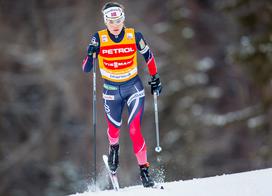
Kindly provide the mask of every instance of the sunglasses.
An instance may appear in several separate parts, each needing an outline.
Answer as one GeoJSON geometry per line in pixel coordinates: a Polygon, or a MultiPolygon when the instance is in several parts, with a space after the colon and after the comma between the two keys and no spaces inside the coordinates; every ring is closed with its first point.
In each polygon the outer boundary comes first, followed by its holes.
{"type": "Polygon", "coordinates": [[[123,18],[119,18],[121,19],[111,20],[108,19],[106,23],[112,25],[116,24],[114,25],[120,25],[123,21],[124,23],[124,19],[123,18]]]}

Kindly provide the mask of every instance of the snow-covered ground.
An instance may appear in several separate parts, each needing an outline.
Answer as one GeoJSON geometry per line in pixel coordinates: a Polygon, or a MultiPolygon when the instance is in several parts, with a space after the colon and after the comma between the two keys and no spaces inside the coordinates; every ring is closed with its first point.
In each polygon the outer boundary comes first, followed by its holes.
{"type": "Polygon", "coordinates": [[[145,188],[141,186],[135,186],[123,188],[118,192],[111,190],[92,192],[78,193],[70,196],[116,196],[171,196],[272,196],[272,168],[270,169],[266,169],[234,174],[218,176],[206,178],[189,180],[185,181],[168,182],[163,184],[164,190],[159,189],[145,188]]]}

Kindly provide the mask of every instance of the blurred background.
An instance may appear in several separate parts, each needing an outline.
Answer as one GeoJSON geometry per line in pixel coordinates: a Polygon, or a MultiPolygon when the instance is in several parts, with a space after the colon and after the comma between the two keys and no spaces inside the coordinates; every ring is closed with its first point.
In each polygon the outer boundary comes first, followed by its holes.
{"type": "MultiPolygon", "coordinates": [[[[126,8],[126,26],[134,28],[142,33],[154,53],[163,85],[163,92],[159,99],[159,112],[162,152],[158,157],[154,150],[155,144],[155,131],[153,101],[147,82],[149,78],[146,66],[140,54],[139,70],[146,88],[146,102],[142,130],[147,142],[149,162],[152,168],[161,172],[155,172],[157,180],[166,181],[183,180],[251,170],[272,167],[272,5],[270,0],[146,0],[131,1],[119,0],[126,8]]],[[[11,196],[23,196],[42,195],[47,196],[64,195],[85,191],[91,187],[93,175],[92,82],[91,74],[82,73],[81,66],[91,35],[104,27],[101,8],[107,1],[81,0],[0,0],[0,195],[11,196]]],[[[138,167],[133,152],[126,123],[122,124],[119,178],[121,186],[140,184],[138,167]]],[[[101,156],[108,152],[108,147],[101,92],[102,81],[99,76],[98,83],[97,165],[98,172],[98,184],[101,189],[108,188],[101,156]]],[[[124,123],[128,112],[123,110],[124,123]]]]}

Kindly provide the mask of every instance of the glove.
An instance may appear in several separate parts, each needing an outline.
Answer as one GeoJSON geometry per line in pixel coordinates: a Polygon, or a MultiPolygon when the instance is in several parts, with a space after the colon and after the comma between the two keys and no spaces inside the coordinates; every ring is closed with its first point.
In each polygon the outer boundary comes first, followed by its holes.
{"type": "Polygon", "coordinates": [[[148,82],[149,85],[151,85],[151,92],[153,96],[154,92],[156,92],[158,96],[161,92],[162,90],[162,85],[160,81],[160,77],[159,74],[155,74],[155,75],[151,77],[151,81],[148,82]]]}
{"type": "Polygon", "coordinates": [[[96,42],[91,42],[88,47],[88,55],[91,56],[95,53],[99,52],[98,51],[98,43],[96,42]]]}

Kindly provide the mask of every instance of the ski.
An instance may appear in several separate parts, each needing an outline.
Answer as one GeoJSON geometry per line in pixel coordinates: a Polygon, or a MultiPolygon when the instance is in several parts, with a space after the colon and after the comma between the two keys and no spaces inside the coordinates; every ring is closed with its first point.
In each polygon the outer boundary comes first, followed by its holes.
{"type": "Polygon", "coordinates": [[[103,160],[107,170],[109,174],[112,185],[114,190],[117,191],[119,190],[119,184],[117,176],[117,175],[116,171],[114,174],[110,169],[108,163],[108,157],[107,155],[103,155],[103,160]]]}

